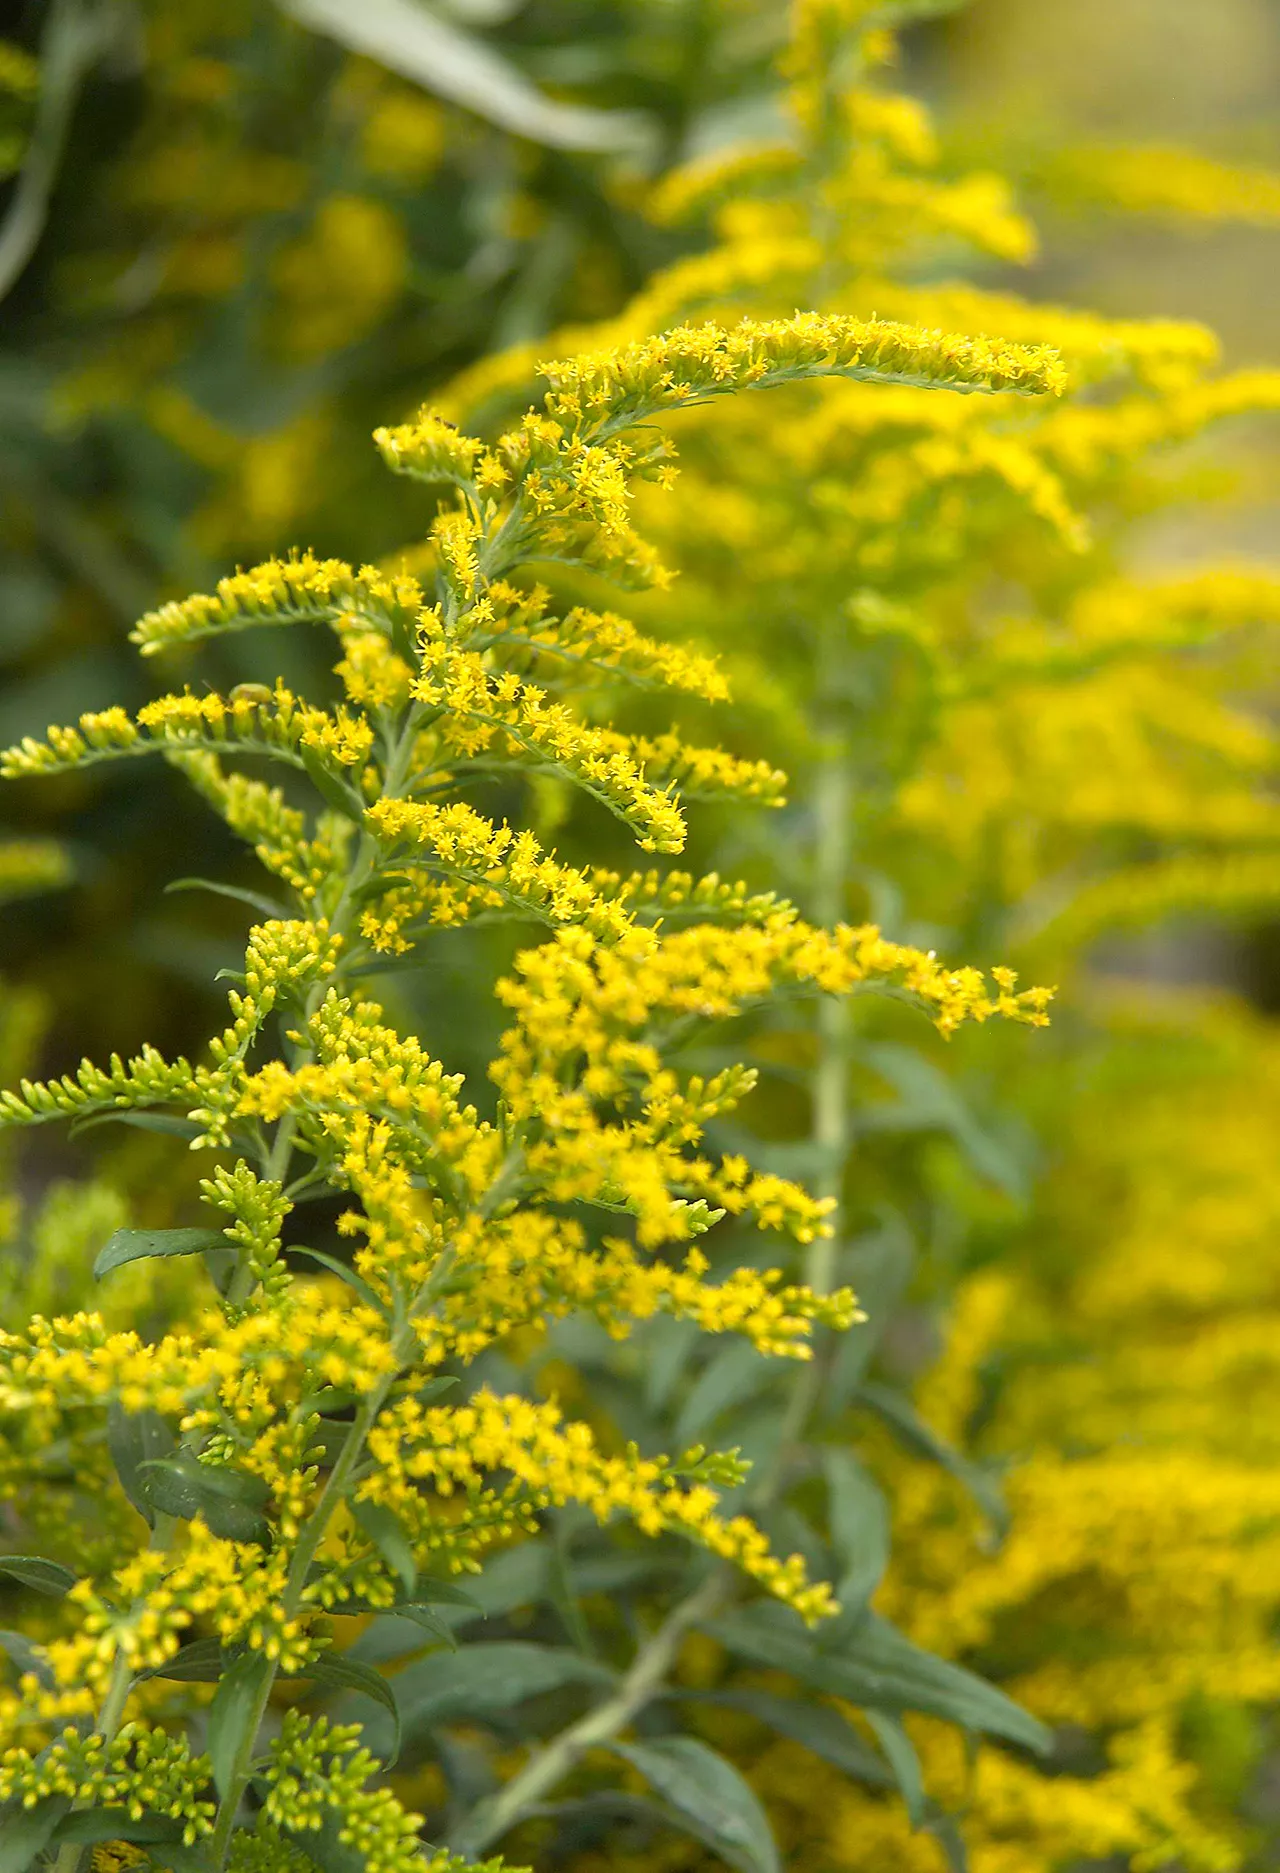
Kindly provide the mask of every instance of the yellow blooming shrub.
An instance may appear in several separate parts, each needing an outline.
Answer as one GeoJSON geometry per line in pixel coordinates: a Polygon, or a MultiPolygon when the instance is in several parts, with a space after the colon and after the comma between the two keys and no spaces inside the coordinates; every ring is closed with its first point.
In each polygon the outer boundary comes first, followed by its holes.
{"type": "MultiPolygon", "coordinates": [[[[807,1174],[832,1201],[835,1233],[805,1250],[811,1286],[853,1280],[870,1320],[818,1358],[809,1436],[792,1447],[797,1468],[834,1446],[858,1452],[867,1595],[922,1646],[983,1672],[1054,1729],[1049,1771],[997,1744],[975,1749],[932,1716],[871,1714],[855,1751],[834,1716],[866,1701],[765,1621],[718,1621],[715,1647],[684,1655],[691,1723],[750,1776],[791,1867],[1028,1873],[1091,1864],[1225,1868],[1254,1863],[1240,1801],[1276,1697],[1275,1488],[1263,1405],[1274,1339],[1274,1039],[1263,1022],[1187,1001],[1144,1012],[1122,976],[1107,996],[1087,987],[1096,944],[1183,914],[1247,919],[1277,902],[1274,656],[1280,569],[1200,554],[1188,507],[1216,489],[1186,450],[1218,426],[1280,410],[1280,373],[1221,365],[1214,335],[1192,323],[1105,319],[976,283],[1034,252],[1035,234],[999,177],[962,172],[916,102],[888,89],[886,10],[851,0],[796,0],[786,61],[790,112],[776,142],[701,157],[658,185],[652,212],[706,232],[710,245],[657,275],[617,320],[559,334],[586,355],[670,323],[773,317],[801,302],[832,316],[903,318],[1058,348],[1069,392],[1063,399],[935,398],[912,383],[780,388],[766,436],[747,402],[727,401],[679,417],[680,499],[639,501],[640,526],[681,577],[643,603],[642,624],[721,647],[737,698],[787,766],[794,805],[752,851],[817,923],[870,911],[904,941],[993,946],[1038,979],[1064,980],[1069,1017],[1029,1071],[983,1035],[950,1073],[877,1002],[831,1003],[762,1025],[749,1056],[766,1088],[740,1146],[807,1174]],[[1153,574],[1147,519],[1176,515],[1183,565],[1153,574]],[[795,1717],[797,1695],[827,1696],[807,1728],[795,1717]]],[[[1187,156],[1093,151],[1064,156],[1044,189],[1118,212],[1273,221],[1277,178],[1187,156]]],[[[768,1378],[693,1359],[690,1422],[767,1444],[768,1378]]],[[[538,357],[528,348],[484,361],[457,379],[446,405],[460,421],[496,424],[525,398],[538,357]]],[[[702,1867],[702,1849],[578,1834],[574,1867],[702,1867]]],[[[816,1548],[832,1536],[813,1483],[789,1526],[816,1548]]]]}
{"type": "MultiPolygon", "coordinates": [[[[591,1354],[561,1388],[542,1352],[558,1323],[609,1349],[643,1329],[654,1370],[703,1334],[725,1336],[736,1363],[812,1371],[813,1334],[864,1319],[828,1264],[833,1199],[727,1145],[756,1073],[699,1057],[724,1026],[800,1000],[835,1007],[872,991],[923,1011],[943,1034],[996,1017],[1040,1027],[1049,997],[834,916],[807,921],[784,897],[708,877],[570,863],[522,821],[533,784],[566,786],[648,853],[682,850],[686,799],[776,806],[785,781],[766,761],[601,721],[610,682],[716,702],[726,682],[714,660],[555,594],[531,573],[662,584],[662,568],[632,522],[637,485],[670,481],[673,412],[822,378],[1037,397],[1062,387],[1054,349],[825,312],[684,327],[548,367],[544,400],[489,443],[428,412],[376,436],[389,467],[438,490],[425,548],[391,568],[292,555],[147,614],[133,636],[149,655],[248,627],[309,622],[331,630],[339,652],[329,700],[307,703],[281,683],[186,689],[130,712],[108,707],[7,750],[3,773],[29,778],[162,753],[267,870],[222,1029],[194,1061],[150,1048],[0,1093],[6,1128],[113,1119],[169,1132],[200,1155],[206,1222],[164,1230],[111,1228],[93,1263],[107,1305],[62,1310],[56,1296],[0,1333],[0,1457],[11,1538],[0,1569],[23,1600],[0,1701],[2,1865],[139,1863],[186,1873],[400,1872],[471,1864],[561,1792],[588,1817],[611,1796],[593,1752],[607,1751],[651,1788],[649,1813],[765,1867],[775,1854],[763,1812],[729,1760],[659,1718],[685,1638],[711,1631],[812,1662],[871,1706],[915,1706],[1038,1748],[1043,1732],[1015,1703],[865,1613],[858,1475],[828,1450],[832,1564],[792,1538],[788,1452],[756,1466],[657,1419],[629,1434],[590,1383],[591,1354]],[[397,974],[496,924],[520,933],[505,971],[476,990],[506,1021],[486,1087],[474,1086],[392,1016],[397,974]],[[111,1290],[141,1262],[200,1257],[206,1274],[158,1331],[120,1318],[111,1290]],[[474,1636],[471,1626],[550,1598],[570,1636],[474,1636]],[[431,1825],[385,1781],[401,1740],[431,1825]],[[813,1280],[791,1279],[777,1243],[807,1246],[813,1280]]],[[[816,1400],[804,1378],[791,1386],[790,1433],[801,1437],[816,1400]]]]}

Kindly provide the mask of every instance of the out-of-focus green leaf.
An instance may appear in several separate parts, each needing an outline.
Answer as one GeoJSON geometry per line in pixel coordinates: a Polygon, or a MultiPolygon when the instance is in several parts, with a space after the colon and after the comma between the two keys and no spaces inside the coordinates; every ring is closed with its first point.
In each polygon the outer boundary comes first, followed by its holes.
{"type": "Polygon", "coordinates": [[[734,1653],[753,1662],[788,1672],[815,1689],[846,1698],[861,1707],[898,1712],[911,1709],[942,1717],[963,1727],[1001,1737],[1043,1754],[1053,1741],[1045,1727],[993,1685],[957,1665],[924,1651],[875,1614],[867,1612],[837,1648],[808,1633],[794,1614],[776,1604],[762,1604],[715,1621],[708,1630],[734,1653]]]}
{"type": "Polygon", "coordinates": [[[38,1557],[22,1556],[2,1556],[0,1560],[0,1572],[41,1593],[59,1598],[64,1596],[76,1582],[77,1576],[69,1569],[58,1563],[38,1557]]]}
{"type": "Polygon", "coordinates": [[[641,1771],[652,1788],[690,1831],[741,1873],[780,1873],[780,1862],[767,1817],[757,1797],[737,1769],[708,1745],[687,1736],[672,1736],[635,1743],[613,1743],[611,1748],[641,1771]]]}
{"type": "Polygon", "coordinates": [[[889,1559],[890,1531],[888,1507],[880,1490],[855,1457],[845,1450],[830,1448],[821,1453],[827,1481],[832,1545],[843,1568],[835,1588],[846,1617],[863,1608],[882,1578],[889,1559]]]}
{"type": "Polygon", "coordinates": [[[698,1698],[754,1717],[771,1729],[798,1742],[846,1774],[873,1787],[887,1786],[892,1778],[883,1761],[834,1707],[756,1690],[730,1690],[699,1693],[698,1698]]]}
{"type": "MultiPolygon", "coordinates": [[[[467,1646],[455,1653],[436,1652],[397,1673],[396,1688],[405,1743],[417,1741],[438,1724],[462,1720],[482,1720],[507,1713],[526,1699],[569,1686],[608,1687],[614,1676],[606,1667],[574,1651],[521,1642],[494,1641],[467,1646]]],[[[376,1718],[366,1726],[366,1740],[375,1753],[386,1757],[391,1740],[386,1726],[376,1718]]]]}
{"type": "Polygon", "coordinates": [[[889,1764],[913,1827],[921,1826],[926,1816],[926,1801],[921,1767],[917,1753],[899,1718],[886,1712],[868,1708],[866,1715],[889,1764]]]}
{"type": "Polygon", "coordinates": [[[1007,1528],[1008,1512],[999,1488],[992,1477],[939,1436],[919,1417],[908,1399],[891,1388],[876,1382],[866,1382],[858,1389],[857,1400],[874,1410],[909,1449],[939,1464],[965,1486],[998,1532],[1007,1528]]]}
{"type": "Polygon", "coordinates": [[[491,47],[412,0],[363,0],[355,7],[346,0],[279,0],[281,8],[302,24],[335,39],[443,97],[524,138],[558,148],[585,150],[634,150],[645,145],[651,133],[646,119],[633,112],[608,111],[557,102],[544,96],[520,71],[491,47]]]}

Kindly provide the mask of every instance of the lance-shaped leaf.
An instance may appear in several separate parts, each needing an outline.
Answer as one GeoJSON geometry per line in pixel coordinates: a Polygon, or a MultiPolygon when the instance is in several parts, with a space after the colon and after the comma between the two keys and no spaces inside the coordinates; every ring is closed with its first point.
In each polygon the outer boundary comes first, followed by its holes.
{"type": "Polygon", "coordinates": [[[0,1572],[39,1592],[55,1597],[63,1597],[78,1578],[72,1571],[61,1564],[38,1557],[22,1556],[2,1556],[0,1560],[0,1572]]]}
{"type": "Polygon", "coordinates": [[[0,1810],[0,1873],[27,1873],[36,1863],[38,1857],[51,1841],[58,1823],[70,1806],[70,1798],[61,1795],[47,1796],[30,1808],[24,1808],[16,1802],[0,1810]]]}
{"type": "Polygon", "coordinates": [[[326,1653],[309,1662],[303,1671],[293,1675],[308,1678],[329,1690],[356,1692],[377,1702],[392,1720],[392,1743],[387,1761],[389,1767],[399,1755],[401,1731],[400,1711],[396,1696],[389,1682],[377,1670],[343,1656],[326,1653]]]}
{"type": "Polygon", "coordinates": [[[271,1538],[270,1526],[262,1512],[270,1497],[270,1488],[262,1479],[230,1466],[204,1465],[188,1452],[177,1452],[173,1456],[144,1462],[140,1467],[140,1486],[154,1509],[185,1520],[201,1516],[215,1535],[232,1540],[266,1544],[271,1538]]]}
{"type": "Polygon", "coordinates": [[[256,1723],[263,1687],[273,1668],[270,1661],[259,1655],[245,1657],[235,1663],[222,1678],[209,1709],[205,1746],[212,1768],[213,1780],[220,1796],[225,1797],[232,1784],[248,1733],[256,1723]]]}
{"type": "Polygon", "coordinates": [[[184,1227],[155,1230],[122,1228],[115,1231],[94,1262],[93,1273],[95,1279],[100,1279],[116,1268],[139,1259],[196,1254],[212,1250],[225,1251],[229,1245],[222,1231],[199,1227],[184,1227]]]}
{"type": "Polygon", "coordinates": [[[823,1453],[823,1466],[827,1477],[831,1541],[842,1567],[835,1589],[846,1619],[856,1618],[879,1584],[889,1559],[889,1514],[882,1493],[854,1456],[848,1451],[828,1447],[823,1453]]]}
{"type": "Polygon", "coordinates": [[[556,102],[539,92],[516,67],[491,47],[410,0],[364,0],[356,7],[344,0],[278,0],[283,9],[299,21],[520,137],[558,148],[589,150],[633,149],[646,139],[646,120],[630,112],[608,111],[556,102]]]}
{"type": "Polygon", "coordinates": [[[810,1636],[793,1613],[775,1604],[761,1604],[714,1622],[708,1630],[736,1655],[789,1673],[810,1686],[861,1706],[897,1712],[913,1709],[941,1717],[968,1729],[997,1735],[1043,1754],[1051,1745],[1051,1736],[1044,1726],[994,1686],[965,1669],[921,1649],[876,1614],[867,1612],[837,1648],[824,1635],[810,1636]]]}
{"type": "Polygon", "coordinates": [[[998,1533],[1008,1526],[1008,1512],[996,1482],[983,1469],[937,1435],[918,1415],[909,1401],[889,1386],[870,1381],[863,1383],[856,1394],[857,1401],[872,1408],[896,1434],[908,1449],[937,1463],[964,1484],[998,1533]]]}
{"type": "Polygon", "coordinates": [[[349,1506],[356,1520],[386,1563],[400,1579],[408,1596],[413,1594],[418,1574],[411,1544],[400,1522],[391,1511],[382,1505],[354,1500],[349,1506]]]}
{"type": "MultiPolygon", "coordinates": [[[[613,1675],[606,1667],[576,1652],[523,1642],[486,1642],[465,1647],[456,1653],[436,1652],[406,1667],[396,1678],[396,1691],[406,1743],[418,1741],[438,1724],[467,1719],[485,1719],[506,1714],[525,1699],[572,1685],[607,1687],[613,1683],[613,1675]]],[[[388,1754],[391,1740],[386,1726],[376,1718],[366,1726],[365,1741],[379,1756],[388,1754]]]]}
{"type": "Polygon", "coordinates": [[[639,1770],[683,1826],[741,1873],[780,1873],[780,1863],[768,1820],[761,1804],[738,1770],[718,1753],[694,1738],[676,1735],[631,1744],[615,1743],[610,1747],[639,1770]]]}
{"type": "Polygon", "coordinates": [[[698,1699],[752,1716],[772,1730],[799,1743],[842,1772],[872,1787],[888,1787],[892,1775],[874,1750],[833,1706],[756,1690],[731,1690],[697,1693],[698,1699]]]}
{"type": "Polygon", "coordinates": [[[146,1491],[143,1467],[148,1462],[169,1456],[176,1447],[176,1439],[164,1419],[154,1412],[129,1413],[113,1398],[108,1410],[108,1447],[124,1492],[132,1504],[150,1525],[154,1525],[155,1509],[146,1491]]]}

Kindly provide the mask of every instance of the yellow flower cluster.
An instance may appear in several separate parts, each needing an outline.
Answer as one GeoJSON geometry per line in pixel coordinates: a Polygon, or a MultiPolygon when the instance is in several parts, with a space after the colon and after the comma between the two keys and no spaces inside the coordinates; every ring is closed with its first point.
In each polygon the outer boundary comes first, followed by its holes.
{"type": "MultiPolygon", "coordinates": [[[[102,1480],[123,1529],[117,1553],[72,1585],[0,1716],[8,1791],[24,1802],[64,1788],[90,1805],[151,1806],[205,1836],[210,1866],[277,1873],[319,1828],[377,1873],[421,1865],[418,1818],[377,1788],[352,1732],[288,1716],[264,1768],[257,1736],[279,1674],[358,1681],[358,1665],[333,1661],[326,1612],[393,1608],[571,1504],[700,1546],[735,1578],[817,1622],[837,1607],[799,1552],[778,1555],[750,1515],[720,1512],[720,1487],[745,1481],[736,1458],[642,1456],[551,1404],[495,1394],[472,1370],[480,1355],[514,1353],[572,1312],[619,1340],[658,1315],[803,1363],[816,1325],[844,1328],[860,1317],[851,1291],[827,1280],[815,1288],[736,1256],[726,1217],[809,1244],[828,1231],[831,1200],[708,1140],[756,1084],[746,1068],[693,1071],[673,1056],[701,1028],[794,993],[835,998],[879,986],[922,1008],[943,1033],[994,1016],[1041,1025],[1049,995],[888,942],[872,926],[820,928],[768,893],[687,873],[622,875],[563,864],[524,826],[484,817],[471,795],[499,773],[506,797],[551,775],[607,805],[651,852],[684,845],[683,795],[778,804],[785,780],[770,763],[692,744],[659,723],[634,736],[562,698],[622,678],[716,702],[728,684],[713,658],[533,585],[526,569],[565,560],[661,583],[659,563],[631,524],[637,485],[670,486],[672,449],[650,420],[742,390],[836,378],[872,385],[1053,394],[1065,379],[1053,350],[832,312],[690,325],[547,366],[544,401],[490,445],[429,412],[376,438],[391,468],[446,484],[416,576],[295,554],[147,614],[133,635],[145,654],[260,624],[323,622],[337,635],[344,706],[320,710],[281,686],[163,697],[136,716],[108,709],[9,753],[6,771],[26,774],[159,748],[274,875],[288,900],[252,928],[225,1027],[197,1066],[150,1051],[1,1097],[5,1124],[157,1111],[217,1159],[200,1186],[219,1228],[123,1240],[125,1252],[206,1256],[219,1298],[149,1337],[84,1310],[0,1335],[0,1469],[18,1513],[49,1488],[38,1449],[59,1446],[69,1471],[102,1480]],[[498,914],[555,930],[495,988],[512,1021],[491,1072],[501,1098],[491,1121],[463,1101],[463,1079],[363,993],[362,978],[442,924],[498,914]],[[222,1680],[208,1715],[209,1766],[129,1723],[141,1710],[181,1724],[184,1696],[144,1676],[214,1654],[222,1680]],[[321,1193],[346,1202],[314,1281],[293,1272],[293,1209],[321,1193]],[[314,786],[311,809],[237,769],[243,754],[281,760],[314,786]],[[65,1767],[52,1728],[73,1718],[88,1767],[65,1767]],[[125,1497],[152,1527],[147,1547],[126,1519],[125,1497]],[[259,1819],[245,1825],[241,1798],[256,1777],[259,1819]]],[[[371,216],[349,203],[313,231],[325,252],[364,240],[371,216]]],[[[900,145],[913,134],[901,111],[875,133],[900,145]]]]}
{"type": "Polygon", "coordinates": [[[273,691],[254,685],[243,686],[226,700],[217,694],[169,696],[142,707],[135,722],[120,708],[83,714],[76,729],[51,729],[46,744],[28,737],[0,759],[0,776],[17,778],[88,765],[100,760],[152,752],[156,745],[295,755],[305,748],[328,757],[341,768],[364,762],[373,744],[373,729],[368,720],[300,704],[280,682],[273,691]]]}
{"type": "Polygon", "coordinates": [[[477,1513],[490,1504],[480,1485],[487,1472],[508,1472],[513,1481],[492,1501],[494,1534],[516,1519],[517,1504],[533,1508],[573,1501],[585,1505],[601,1523],[621,1511],[646,1535],[681,1531],[729,1561],[790,1604],[811,1624],[836,1610],[826,1583],[806,1584],[804,1562],[798,1554],[783,1562],[771,1554],[759,1529],[746,1516],[724,1521],[715,1514],[717,1493],[704,1483],[682,1488],[666,1459],[644,1459],[633,1447],[623,1456],[603,1456],[585,1422],[563,1424],[557,1406],[477,1392],[466,1406],[426,1408],[408,1400],[390,1408],[370,1431],[369,1447],[378,1464],[362,1496],[394,1511],[408,1528],[425,1519],[421,1483],[444,1498],[463,1490],[477,1513]]]}

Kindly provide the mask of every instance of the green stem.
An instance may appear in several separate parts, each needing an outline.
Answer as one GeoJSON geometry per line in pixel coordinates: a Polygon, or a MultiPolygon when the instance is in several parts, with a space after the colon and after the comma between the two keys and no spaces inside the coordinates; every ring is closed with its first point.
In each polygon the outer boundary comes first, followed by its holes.
{"type": "MultiPolygon", "coordinates": [[[[330,1519],[344,1496],[368,1435],[394,1382],[390,1377],[365,1398],[358,1410],[353,1425],[314,1509],[304,1525],[293,1553],[282,1602],[285,1618],[296,1618],[302,1606],[308,1573],[326,1533],[330,1519]]],[[[265,1668],[249,1721],[246,1725],[226,1791],[221,1798],[210,1847],[214,1866],[220,1869],[225,1866],[237,1814],[251,1775],[257,1738],[278,1673],[278,1665],[264,1661],[265,1668]]]]}
{"type": "Polygon", "coordinates": [[[540,1751],[489,1801],[479,1806],[456,1833],[451,1843],[453,1850],[473,1859],[509,1830],[572,1769],[588,1749],[607,1744],[631,1723],[642,1707],[660,1691],[687,1633],[718,1610],[728,1594],[727,1569],[718,1569],[677,1607],[637,1654],[614,1695],[560,1733],[540,1751]]]}
{"type": "MultiPolygon", "coordinates": [[[[400,1371],[411,1361],[417,1337],[408,1326],[394,1340],[398,1372],[382,1381],[359,1405],[351,1430],[294,1548],[282,1601],[285,1618],[296,1618],[302,1607],[309,1572],[334,1512],[345,1496],[368,1435],[400,1371]]],[[[209,1849],[215,1868],[225,1867],[241,1802],[251,1777],[257,1739],[278,1673],[277,1663],[264,1660],[262,1677],[216,1817],[209,1849]]],[[[329,921],[330,932],[346,937],[358,893],[374,873],[379,857],[379,843],[367,832],[362,832],[355,859],[329,921]]],[[[385,773],[384,797],[395,797],[402,787],[411,761],[420,711],[410,709],[389,751],[385,773]]],[[[263,1154],[262,1175],[283,1184],[287,1179],[297,1128],[296,1114],[289,1113],[279,1122],[269,1151],[263,1154]]],[[[241,1304],[247,1300],[253,1284],[247,1262],[238,1269],[228,1299],[241,1304]]],[[[303,1008],[303,1025],[314,1016],[333,978],[312,988],[303,1008]]],[[[439,1264],[416,1298],[411,1313],[430,1303],[440,1275],[439,1264]]],[[[297,1050],[295,1065],[311,1057],[310,1048],[297,1050]]]]}
{"type": "MultiPolygon", "coordinates": [[[[832,1234],[811,1244],[806,1272],[809,1285],[819,1292],[829,1292],[835,1284],[839,1256],[844,1163],[849,1141],[850,1117],[848,1092],[851,1034],[851,1005],[847,997],[825,996],[818,1005],[816,1026],[818,1047],[813,1080],[812,1137],[821,1154],[821,1170],[816,1181],[817,1193],[837,1204],[831,1215],[832,1234]]],[[[845,911],[845,890],[852,853],[852,789],[848,751],[838,741],[829,748],[816,776],[813,909],[815,921],[828,929],[841,922],[845,911]]]]}
{"type": "MultiPolygon", "coordinates": [[[[118,1733],[132,1683],[132,1672],[129,1661],[123,1650],[117,1650],[108,1687],[95,1728],[108,1745],[118,1733]]],[[[78,1873],[85,1847],[68,1841],[60,1850],[53,1873],[78,1873]]]]}

